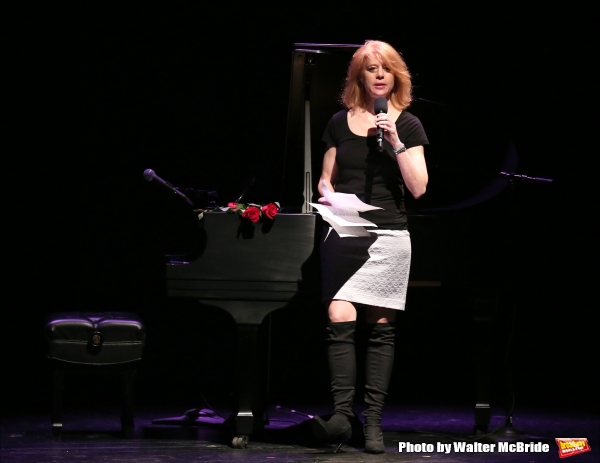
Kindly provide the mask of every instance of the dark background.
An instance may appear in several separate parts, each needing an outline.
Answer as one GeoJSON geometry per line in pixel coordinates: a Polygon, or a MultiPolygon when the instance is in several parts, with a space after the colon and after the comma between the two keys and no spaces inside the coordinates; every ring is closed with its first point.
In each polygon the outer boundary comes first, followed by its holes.
{"type": "MultiPolygon", "coordinates": [[[[3,310],[4,377],[3,408],[47,407],[49,382],[43,333],[44,316],[58,310],[127,310],[143,315],[148,329],[148,344],[138,386],[138,401],[192,408],[204,398],[225,406],[232,386],[227,360],[232,354],[233,326],[221,314],[199,310],[195,303],[168,300],[164,284],[164,254],[194,245],[196,218],[189,208],[141,178],[147,167],[177,186],[218,191],[222,205],[238,196],[249,173],[259,178],[247,197],[247,201],[277,201],[285,186],[282,179],[291,57],[295,42],[361,44],[367,39],[383,39],[401,51],[414,78],[415,113],[421,117],[432,144],[427,153],[430,176],[429,194],[419,203],[409,203],[413,215],[471,198],[495,177],[511,139],[518,153],[518,174],[554,179],[554,183],[519,182],[511,196],[508,189],[480,204],[435,215],[448,219],[434,231],[415,221],[414,238],[433,236],[435,242],[423,245],[422,259],[443,257],[446,289],[412,291],[399,328],[399,360],[392,398],[473,404],[473,358],[478,348],[471,329],[472,294],[500,301],[502,307],[516,306],[515,354],[518,404],[588,408],[597,405],[592,336],[596,335],[597,303],[591,298],[595,261],[587,236],[594,219],[584,200],[592,198],[590,156],[588,61],[591,33],[585,9],[546,2],[540,7],[466,3],[344,3],[344,7],[293,1],[279,4],[231,3],[208,7],[198,2],[130,2],[119,5],[21,2],[9,8],[6,142],[7,212],[7,285],[3,310]],[[505,288],[512,282],[516,289],[510,298],[505,288]]],[[[272,402],[293,403],[328,396],[322,339],[323,313],[315,306],[303,312],[276,314],[272,320],[272,402]]],[[[501,362],[506,330],[499,325],[497,349],[490,357],[501,384],[501,362]]]]}

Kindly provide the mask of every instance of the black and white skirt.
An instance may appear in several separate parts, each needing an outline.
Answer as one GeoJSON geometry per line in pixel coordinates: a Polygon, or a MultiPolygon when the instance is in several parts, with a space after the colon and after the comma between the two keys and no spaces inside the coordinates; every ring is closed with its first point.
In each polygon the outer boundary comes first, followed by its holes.
{"type": "Polygon", "coordinates": [[[348,237],[342,238],[331,228],[325,226],[321,242],[320,253],[323,291],[322,300],[326,302],[334,299],[372,306],[383,307],[404,311],[411,258],[411,248],[410,235],[407,230],[391,230],[369,229],[370,237],[348,237]]]}

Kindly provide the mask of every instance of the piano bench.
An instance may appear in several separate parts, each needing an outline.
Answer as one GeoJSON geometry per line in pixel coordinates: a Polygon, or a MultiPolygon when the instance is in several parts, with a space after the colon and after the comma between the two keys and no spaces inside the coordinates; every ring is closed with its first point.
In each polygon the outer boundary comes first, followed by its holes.
{"type": "Polygon", "coordinates": [[[60,312],[49,315],[45,321],[45,332],[47,344],[47,356],[52,363],[53,385],[52,434],[56,437],[60,437],[62,432],[62,411],[65,374],[119,374],[123,381],[123,400],[121,420],[122,433],[126,437],[133,437],[134,424],[133,417],[134,395],[134,382],[136,369],[141,359],[146,337],[145,328],[140,317],[135,314],[120,312],[60,312]]]}

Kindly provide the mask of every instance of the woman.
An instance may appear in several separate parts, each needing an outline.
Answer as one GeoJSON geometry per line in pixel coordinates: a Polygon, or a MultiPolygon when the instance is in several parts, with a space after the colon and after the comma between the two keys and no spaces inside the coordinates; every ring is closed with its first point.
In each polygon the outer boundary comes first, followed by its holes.
{"type": "MultiPolygon", "coordinates": [[[[396,310],[404,310],[411,251],[404,202],[404,185],[416,199],[425,193],[428,177],[423,147],[428,141],[419,120],[404,109],[411,103],[411,79],[405,63],[397,51],[388,44],[380,41],[369,41],[356,51],[350,64],[341,101],[348,109],[336,113],[329,122],[323,138],[327,145],[319,187],[322,196],[324,186],[331,191],[356,194],[362,201],[382,209],[359,214],[379,227],[369,229],[370,237],[340,237],[328,228],[321,244],[321,262],[323,278],[323,299],[328,305],[329,318],[327,348],[335,413],[327,422],[318,417],[313,420],[313,430],[317,437],[344,442],[350,438],[356,371],[354,340],[358,306],[364,307],[369,333],[366,353],[364,431],[366,453],[381,453],[385,451],[381,426],[381,415],[394,361],[394,326],[396,310]],[[375,113],[375,101],[381,98],[387,100],[387,112],[375,113]],[[379,148],[376,138],[378,128],[383,130],[384,138],[379,148]]],[[[323,197],[320,202],[327,204],[323,197]]]]}

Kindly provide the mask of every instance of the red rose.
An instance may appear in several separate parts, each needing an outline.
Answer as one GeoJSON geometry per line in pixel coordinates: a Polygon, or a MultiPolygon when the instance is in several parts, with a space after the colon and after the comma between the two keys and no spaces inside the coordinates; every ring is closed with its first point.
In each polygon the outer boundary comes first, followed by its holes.
{"type": "Polygon", "coordinates": [[[242,217],[249,220],[254,223],[258,222],[261,214],[259,209],[255,206],[250,206],[246,208],[242,214],[242,217]]]}
{"type": "Polygon", "coordinates": [[[274,219],[274,218],[278,211],[278,209],[277,205],[273,203],[270,203],[262,207],[262,211],[265,216],[269,219],[274,219]]]}

